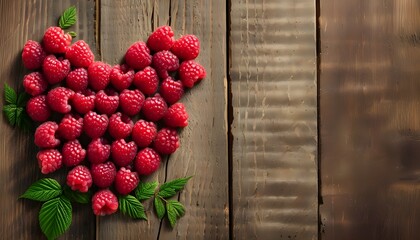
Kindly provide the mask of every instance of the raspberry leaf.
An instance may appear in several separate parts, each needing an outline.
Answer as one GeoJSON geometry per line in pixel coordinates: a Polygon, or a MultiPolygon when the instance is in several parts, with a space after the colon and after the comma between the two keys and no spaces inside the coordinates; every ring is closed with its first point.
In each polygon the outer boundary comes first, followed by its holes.
{"type": "Polygon", "coordinates": [[[83,192],[75,191],[71,190],[69,187],[65,187],[64,190],[64,195],[69,198],[69,200],[74,202],[82,204],[86,204],[90,202],[91,196],[92,195],[91,192],[81,193],[83,192]]]}
{"type": "Polygon", "coordinates": [[[159,219],[162,219],[164,217],[165,213],[165,207],[163,202],[161,198],[160,200],[160,197],[155,197],[154,201],[154,205],[156,213],[159,219]]]}
{"type": "Polygon", "coordinates": [[[122,213],[131,217],[135,219],[142,219],[147,220],[147,217],[145,213],[144,208],[140,201],[133,196],[131,195],[127,195],[123,196],[119,196],[118,201],[119,199],[119,208],[122,213]]]}
{"type": "Polygon", "coordinates": [[[59,27],[63,29],[66,29],[70,27],[76,23],[76,19],[77,11],[75,6],[71,6],[63,12],[63,13],[59,20],[59,27]]]}
{"type": "Polygon", "coordinates": [[[168,199],[167,204],[169,204],[173,207],[177,214],[177,216],[178,218],[184,215],[185,213],[185,208],[179,201],[175,200],[169,200],[168,199]]]}
{"type": "Polygon", "coordinates": [[[29,100],[30,96],[25,92],[23,92],[19,94],[17,99],[16,104],[19,107],[25,107],[28,100],[29,100]]]}
{"type": "Polygon", "coordinates": [[[17,100],[17,95],[15,91],[6,83],[4,85],[4,94],[6,103],[11,104],[16,104],[17,100]]]}
{"type": "Polygon", "coordinates": [[[10,124],[10,125],[14,126],[16,125],[17,111],[16,113],[17,107],[15,104],[10,104],[8,105],[4,105],[3,107],[3,111],[7,119],[10,124]]]}
{"type": "Polygon", "coordinates": [[[139,201],[143,201],[148,199],[152,197],[153,196],[158,185],[158,182],[156,181],[152,181],[154,182],[140,182],[135,192],[136,197],[139,201]]]}
{"type": "Polygon", "coordinates": [[[22,196],[18,197],[20,198],[24,198],[33,200],[38,201],[47,201],[52,199],[60,195],[61,195],[62,191],[60,184],[55,180],[50,178],[45,178],[40,180],[39,180],[31,185],[22,196]]]}
{"type": "Polygon", "coordinates": [[[175,200],[169,200],[166,202],[166,206],[168,219],[172,228],[175,226],[177,219],[184,215],[185,211],[185,209],[183,205],[179,202],[175,200]]]}
{"type": "Polygon", "coordinates": [[[72,221],[72,207],[70,202],[65,196],[61,196],[50,200],[44,203],[41,208],[39,214],[39,219],[40,227],[42,231],[48,239],[55,239],[59,236],[63,234],[70,226],[72,221]]]}
{"type": "Polygon", "coordinates": [[[77,33],[73,31],[68,32],[68,34],[73,38],[75,38],[77,35],[77,33]]]}
{"type": "Polygon", "coordinates": [[[158,195],[164,198],[169,198],[173,196],[179,191],[184,188],[185,184],[189,181],[188,180],[192,178],[192,176],[188,177],[182,178],[179,178],[174,180],[163,184],[161,186],[158,195]]]}

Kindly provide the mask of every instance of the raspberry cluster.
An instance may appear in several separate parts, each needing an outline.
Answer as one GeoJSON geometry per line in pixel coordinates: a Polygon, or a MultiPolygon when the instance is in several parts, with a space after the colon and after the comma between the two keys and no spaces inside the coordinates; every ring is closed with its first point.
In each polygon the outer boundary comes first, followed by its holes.
{"type": "Polygon", "coordinates": [[[58,27],[47,28],[41,43],[30,40],[25,44],[22,54],[23,63],[26,68],[34,71],[24,77],[23,84],[25,91],[32,96],[26,107],[27,114],[39,125],[35,131],[34,142],[40,149],[37,155],[39,166],[43,174],[49,174],[64,166],[69,168],[67,176],[67,185],[74,191],[86,192],[91,188],[95,193],[92,199],[93,212],[97,215],[113,214],[118,208],[116,193],[123,195],[128,194],[136,188],[140,181],[140,176],[153,174],[159,167],[163,156],[174,153],[180,146],[177,129],[188,126],[188,115],[184,105],[178,102],[183,95],[185,88],[191,88],[207,75],[204,67],[195,61],[200,49],[199,39],[193,35],[186,35],[176,40],[170,26],[162,26],[155,30],[149,37],[146,43],[139,41],[130,46],[125,55],[125,63],[113,66],[103,62],[95,61],[93,53],[87,43],[80,39],[71,45],[72,37],[58,27]]]}

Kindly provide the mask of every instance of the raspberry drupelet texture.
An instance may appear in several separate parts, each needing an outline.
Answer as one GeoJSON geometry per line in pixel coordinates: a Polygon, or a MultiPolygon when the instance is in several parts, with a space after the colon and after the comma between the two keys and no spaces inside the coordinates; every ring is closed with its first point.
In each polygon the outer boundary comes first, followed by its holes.
{"type": "Polygon", "coordinates": [[[166,51],[161,51],[154,54],[153,57],[153,62],[152,64],[158,74],[159,77],[164,79],[168,77],[169,75],[168,71],[169,72],[176,71],[179,67],[179,60],[172,52],[164,50],[166,51]]]}
{"type": "Polygon", "coordinates": [[[164,50],[170,50],[173,45],[175,41],[174,37],[174,33],[171,28],[170,26],[162,26],[158,28],[149,36],[149,37],[147,41],[147,45],[151,50],[156,52],[164,50]]]}
{"type": "Polygon", "coordinates": [[[179,74],[181,81],[185,87],[191,88],[198,82],[202,79],[206,77],[206,72],[203,66],[196,62],[192,60],[188,60],[190,61],[186,61],[182,62],[179,68],[179,74]]]}
{"type": "Polygon", "coordinates": [[[121,91],[130,87],[130,86],[133,81],[135,73],[133,69],[129,68],[128,65],[124,64],[122,65],[115,65],[112,69],[110,75],[110,81],[113,87],[119,91],[121,91]]]}
{"type": "Polygon", "coordinates": [[[159,153],[163,155],[168,155],[174,153],[179,146],[179,138],[177,133],[176,130],[168,128],[161,128],[163,129],[159,130],[154,141],[154,149],[159,153]]]}
{"type": "Polygon", "coordinates": [[[24,76],[23,81],[23,85],[26,92],[31,95],[34,96],[40,95],[46,91],[48,87],[48,83],[40,72],[33,72],[29,74],[24,76]]]}
{"type": "Polygon", "coordinates": [[[167,77],[162,83],[160,87],[159,92],[163,99],[169,104],[173,104],[179,101],[182,97],[184,93],[184,89],[182,84],[180,81],[176,81],[171,77],[167,77]]]}
{"type": "Polygon", "coordinates": [[[159,167],[160,166],[161,158],[159,154],[154,150],[150,148],[146,148],[140,151],[139,151],[136,157],[134,165],[136,171],[141,175],[149,175],[156,171],[159,167]]]}
{"type": "Polygon", "coordinates": [[[68,172],[66,184],[74,191],[84,192],[88,192],[89,189],[92,185],[92,178],[91,174],[89,170],[86,166],[80,165],[75,167],[71,170],[68,172]]]}
{"type": "Polygon", "coordinates": [[[60,143],[60,140],[55,137],[57,129],[58,131],[58,127],[57,123],[51,121],[47,121],[37,127],[37,128],[34,135],[34,141],[35,145],[41,148],[53,148],[57,147],[60,143]]]}
{"type": "Polygon", "coordinates": [[[157,132],[157,128],[155,123],[146,121],[142,119],[139,119],[135,124],[132,131],[132,138],[139,148],[143,148],[147,147],[152,143],[156,136],[157,132]]]}
{"type": "Polygon", "coordinates": [[[143,94],[150,95],[154,94],[157,91],[159,83],[159,78],[156,71],[151,67],[146,67],[141,71],[137,72],[134,77],[133,83],[143,94]]]}
{"type": "Polygon", "coordinates": [[[101,90],[95,94],[95,107],[98,112],[101,113],[109,115],[115,113],[119,105],[119,97],[117,92],[111,89],[107,89],[105,90],[101,90]]]}
{"type": "Polygon", "coordinates": [[[22,60],[24,67],[30,70],[35,70],[41,68],[43,62],[45,57],[46,57],[46,54],[42,47],[40,43],[36,42],[37,41],[28,40],[25,44],[23,48],[22,55],[22,60]]]}
{"type": "Polygon", "coordinates": [[[61,168],[62,164],[62,156],[60,152],[58,150],[54,149],[49,149],[45,150],[42,150],[38,152],[37,157],[38,163],[42,173],[45,174],[51,173],[61,168]]]}
{"type": "Polygon", "coordinates": [[[72,104],[77,113],[84,114],[85,114],[89,112],[90,111],[94,110],[95,104],[95,93],[92,91],[88,89],[85,90],[80,92],[75,93],[72,100],[72,104]]]}
{"type": "Polygon", "coordinates": [[[82,133],[83,127],[83,118],[77,115],[73,114],[66,114],[62,119],[59,125],[57,133],[62,138],[69,141],[77,139],[82,133]]]}
{"type": "Polygon", "coordinates": [[[108,162],[96,164],[92,164],[91,167],[91,173],[93,181],[93,182],[97,187],[101,188],[105,188],[109,187],[113,184],[116,174],[116,168],[114,164],[112,162],[108,161],[108,162]]]}
{"type": "Polygon", "coordinates": [[[115,213],[118,209],[119,206],[117,197],[109,190],[108,189],[104,189],[97,192],[93,195],[92,200],[92,208],[95,215],[100,216],[109,215],[115,213]]]}
{"type": "Polygon", "coordinates": [[[84,131],[90,138],[94,139],[103,136],[107,129],[108,125],[108,117],[104,114],[100,115],[95,112],[91,111],[84,116],[83,125],[83,129],[84,131]]]}
{"type": "Polygon", "coordinates": [[[120,139],[115,141],[114,141],[111,146],[111,156],[115,164],[120,167],[125,167],[132,163],[136,155],[137,151],[137,146],[134,141],[129,142],[127,143],[124,139],[120,139]]]}
{"type": "Polygon", "coordinates": [[[109,119],[108,131],[110,134],[114,139],[118,139],[127,138],[131,133],[134,124],[132,120],[127,116],[120,113],[114,113],[109,119]]]}
{"type": "Polygon", "coordinates": [[[69,34],[64,33],[64,31],[59,27],[49,27],[44,34],[43,41],[42,41],[45,51],[49,53],[53,53],[58,54],[67,52],[66,51],[68,46],[71,44],[72,38],[69,34]]]}
{"type": "Polygon", "coordinates": [[[94,61],[94,55],[91,50],[89,46],[86,42],[82,40],[77,40],[74,44],[67,48],[67,50],[65,54],[65,56],[70,62],[74,67],[82,67],[86,68],[90,66],[94,61]]]}
{"type": "Polygon", "coordinates": [[[48,106],[50,107],[50,109],[56,112],[66,114],[64,113],[69,113],[71,110],[71,106],[69,102],[72,98],[74,95],[74,91],[71,90],[63,87],[57,87],[55,88],[50,90],[48,93],[46,98],[48,106]]]}
{"type": "Polygon", "coordinates": [[[142,112],[145,118],[150,121],[154,121],[155,122],[160,120],[165,114],[167,110],[167,105],[163,98],[158,94],[155,95],[155,96],[147,98],[144,102],[142,109],[142,112]]]}
{"type": "Polygon", "coordinates": [[[134,44],[129,47],[125,55],[125,60],[128,65],[132,68],[136,70],[141,70],[150,65],[152,61],[152,56],[150,55],[150,51],[149,49],[144,42],[138,41],[140,42],[135,42],[134,44]]]}
{"type": "Polygon", "coordinates": [[[77,92],[86,90],[88,86],[88,73],[86,69],[82,68],[77,68],[69,73],[66,78],[66,83],[67,87],[77,92]]]}
{"type": "Polygon", "coordinates": [[[169,107],[164,117],[164,121],[166,126],[171,127],[186,127],[188,124],[188,114],[185,107],[183,103],[176,103],[169,107]]]}
{"type": "Polygon", "coordinates": [[[103,90],[107,87],[110,81],[110,73],[112,69],[112,67],[108,64],[101,62],[94,62],[89,66],[88,70],[88,74],[89,84],[92,89],[96,91],[103,90]]]}
{"type": "Polygon", "coordinates": [[[117,192],[123,195],[127,195],[135,189],[139,183],[139,177],[137,172],[130,172],[132,171],[123,167],[117,172],[114,184],[115,188],[117,192]]]}
{"type": "Polygon", "coordinates": [[[87,148],[87,157],[89,161],[93,164],[103,163],[109,159],[111,150],[111,145],[109,145],[105,139],[101,138],[97,138],[97,139],[92,140],[89,144],[87,148]]]}
{"type": "Polygon", "coordinates": [[[74,140],[72,141],[66,142],[63,146],[62,150],[62,154],[63,160],[64,165],[69,167],[78,165],[85,159],[86,155],[86,150],[84,149],[83,148],[78,140],[74,140]]]}
{"type": "Polygon", "coordinates": [[[61,57],[57,58],[56,56],[52,55],[48,55],[44,60],[42,68],[45,77],[48,82],[53,85],[58,83],[65,79],[65,78],[68,74],[70,72],[71,68],[69,60],[65,59],[61,57]]]}
{"type": "Polygon", "coordinates": [[[124,89],[121,93],[119,97],[119,102],[122,112],[129,116],[133,116],[139,113],[144,103],[145,98],[141,91],[137,89],[133,90],[124,89]]]}
{"type": "Polygon", "coordinates": [[[51,112],[47,104],[45,95],[39,95],[28,100],[27,104],[26,105],[26,111],[30,118],[35,121],[39,122],[43,122],[47,121],[51,114],[51,112]]]}
{"type": "Polygon", "coordinates": [[[175,54],[178,58],[185,61],[188,60],[192,60],[196,58],[199,54],[200,46],[200,42],[198,38],[194,35],[187,35],[183,36],[175,42],[171,49],[171,52],[175,54]]]}

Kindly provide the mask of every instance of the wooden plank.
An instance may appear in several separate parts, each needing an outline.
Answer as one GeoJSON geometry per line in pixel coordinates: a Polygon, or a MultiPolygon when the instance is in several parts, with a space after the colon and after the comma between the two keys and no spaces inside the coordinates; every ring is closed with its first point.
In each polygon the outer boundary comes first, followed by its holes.
{"type": "Polygon", "coordinates": [[[233,186],[233,239],[317,239],[317,87],[316,74],[315,1],[311,0],[254,0],[231,1],[230,71],[233,114],[232,131],[233,139],[233,170],[232,174],[233,186]]]}

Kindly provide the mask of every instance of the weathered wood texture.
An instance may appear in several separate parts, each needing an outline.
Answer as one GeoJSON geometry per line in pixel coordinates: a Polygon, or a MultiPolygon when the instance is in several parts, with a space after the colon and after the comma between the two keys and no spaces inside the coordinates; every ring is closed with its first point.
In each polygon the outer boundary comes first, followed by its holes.
{"type": "Polygon", "coordinates": [[[232,132],[233,136],[233,239],[317,239],[317,94],[316,71],[315,2],[310,0],[287,0],[283,1],[267,0],[244,1],[231,1],[230,69],[233,116],[232,132]]]}

